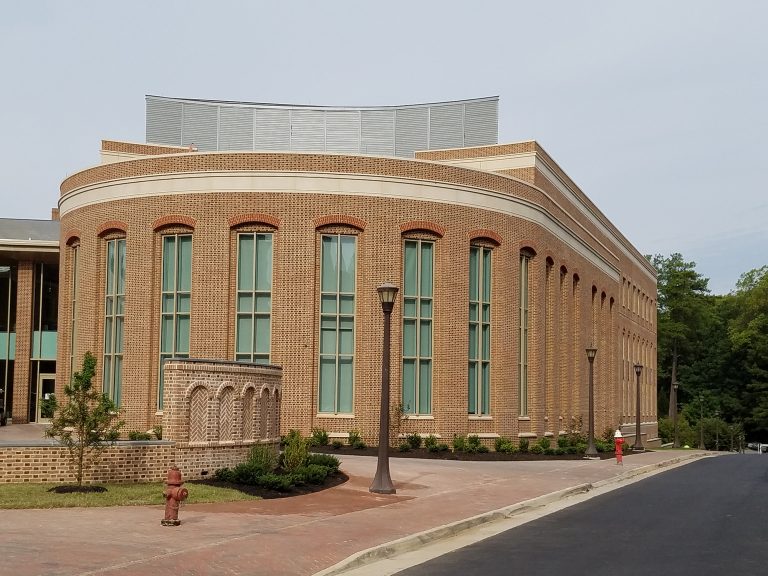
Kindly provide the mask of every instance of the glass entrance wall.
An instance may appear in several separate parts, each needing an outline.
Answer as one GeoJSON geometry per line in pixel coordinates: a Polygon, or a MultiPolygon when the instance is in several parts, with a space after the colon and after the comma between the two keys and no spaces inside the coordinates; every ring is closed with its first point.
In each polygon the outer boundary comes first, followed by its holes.
{"type": "Polygon", "coordinates": [[[30,423],[37,421],[39,396],[38,391],[39,374],[56,373],[57,333],[58,307],[58,267],[42,263],[36,263],[34,269],[33,327],[29,390],[29,400],[28,415],[30,423]]]}
{"type": "Polygon", "coordinates": [[[9,265],[0,265],[0,419],[4,423],[6,417],[10,415],[12,409],[13,395],[13,386],[16,334],[16,267],[9,265]]]}

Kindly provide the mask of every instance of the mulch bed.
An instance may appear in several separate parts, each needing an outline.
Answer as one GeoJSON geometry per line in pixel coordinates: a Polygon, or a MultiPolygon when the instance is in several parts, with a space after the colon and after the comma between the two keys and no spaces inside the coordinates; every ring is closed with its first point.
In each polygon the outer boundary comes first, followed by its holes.
{"type": "MultiPolygon", "coordinates": [[[[582,460],[585,456],[578,454],[548,455],[541,454],[521,453],[508,454],[492,451],[485,453],[458,453],[450,451],[431,452],[424,448],[412,449],[406,452],[402,452],[394,448],[389,448],[389,458],[412,458],[469,461],[541,461],[564,460],[582,460]]],[[[336,449],[332,446],[312,447],[312,452],[336,455],[378,456],[378,447],[367,447],[359,450],[346,445],[336,449]]],[[[598,453],[598,459],[613,459],[616,455],[612,452],[598,453]]],[[[632,451],[625,449],[624,456],[632,455],[632,451]]]]}
{"type": "Polygon", "coordinates": [[[197,484],[228,488],[265,499],[270,499],[283,498],[303,495],[317,492],[340,485],[348,481],[348,476],[342,472],[338,472],[327,477],[323,485],[306,484],[301,486],[294,486],[291,490],[283,492],[272,490],[257,486],[245,485],[221,481],[213,479],[197,480],[193,480],[185,482],[185,486],[191,487],[197,484]]]}

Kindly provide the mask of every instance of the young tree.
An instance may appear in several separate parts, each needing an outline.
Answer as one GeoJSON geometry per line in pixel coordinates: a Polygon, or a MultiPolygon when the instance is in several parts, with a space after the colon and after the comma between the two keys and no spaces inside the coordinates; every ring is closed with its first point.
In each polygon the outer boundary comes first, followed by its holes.
{"type": "Polygon", "coordinates": [[[106,395],[92,388],[92,379],[95,374],[96,359],[90,352],[86,352],[83,361],[82,370],[74,375],[72,383],[65,386],[64,393],[67,401],[61,406],[54,404],[54,417],[49,428],[45,431],[47,436],[55,438],[68,449],[70,461],[74,469],[78,486],[82,486],[83,472],[97,462],[105,448],[114,443],[124,422],[119,421],[116,406],[106,395]]]}

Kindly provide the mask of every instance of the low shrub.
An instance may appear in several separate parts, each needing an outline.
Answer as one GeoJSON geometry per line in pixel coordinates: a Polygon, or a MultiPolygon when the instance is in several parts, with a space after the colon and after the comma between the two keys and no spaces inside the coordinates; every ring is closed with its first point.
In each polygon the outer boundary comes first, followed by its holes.
{"type": "Polygon", "coordinates": [[[157,440],[162,440],[163,427],[160,425],[156,425],[152,427],[152,432],[157,440]]]}
{"type": "Polygon", "coordinates": [[[557,447],[561,449],[565,449],[569,446],[569,442],[567,437],[565,436],[558,436],[557,441],[557,447]]]}
{"type": "Polygon", "coordinates": [[[342,448],[343,446],[343,442],[340,440],[334,440],[333,442],[332,440],[331,446],[333,449],[338,450],[342,448]]]}
{"type": "Polygon", "coordinates": [[[134,441],[147,441],[152,439],[152,434],[147,432],[133,431],[129,431],[128,436],[129,440],[134,441]]]}
{"type": "Polygon", "coordinates": [[[351,430],[348,435],[348,441],[350,446],[355,449],[365,449],[367,446],[360,435],[359,431],[355,430],[351,430]]]}
{"type": "Polygon", "coordinates": [[[544,448],[539,444],[537,443],[529,447],[529,453],[532,454],[543,454],[544,452],[544,448]]]}
{"type": "Polygon", "coordinates": [[[268,473],[273,472],[277,469],[279,462],[279,455],[277,451],[272,445],[262,444],[257,444],[252,446],[249,452],[248,462],[262,471],[262,473],[268,473]]]}
{"type": "Polygon", "coordinates": [[[436,451],[438,452],[442,452],[449,451],[450,447],[445,443],[438,443],[436,447],[436,451]]]}
{"type": "Polygon", "coordinates": [[[467,452],[467,441],[466,437],[462,436],[454,435],[452,445],[453,443],[453,452],[467,452]]]}
{"type": "Polygon", "coordinates": [[[432,452],[436,451],[436,446],[437,448],[438,442],[437,437],[431,434],[424,439],[424,444],[428,451],[432,452]]]}
{"type": "Polygon", "coordinates": [[[528,453],[529,451],[529,445],[530,447],[529,441],[527,438],[523,438],[519,440],[519,451],[522,453],[528,453]]]}
{"type": "Polygon", "coordinates": [[[295,484],[298,484],[297,480],[302,481],[305,483],[320,485],[324,483],[330,471],[327,467],[319,464],[309,464],[296,469],[293,473],[293,479],[295,484]]]}
{"type": "Polygon", "coordinates": [[[402,453],[411,451],[411,445],[407,442],[401,442],[398,447],[398,451],[402,453]]]}
{"type": "Polygon", "coordinates": [[[409,445],[413,449],[417,449],[421,448],[422,442],[422,438],[420,434],[416,433],[411,434],[407,435],[406,440],[409,445]]]}
{"type": "Polygon", "coordinates": [[[544,449],[544,453],[545,455],[554,456],[556,453],[556,449],[554,448],[549,447],[544,449]]]}
{"type": "Polygon", "coordinates": [[[545,436],[545,437],[540,438],[538,441],[538,445],[545,451],[551,448],[551,443],[550,438],[545,436]]]}
{"type": "Polygon", "coordinates": [[[501,453],[508,454],[513,454],[518,452],[518,447],[509,439],[504,439],[502,443],[497,443],[496,451],[501,453]]]}
{"type": "Polygon", "coordinates": [[[312,428],[310,437],[307,441],[310,446],[327,446],[329,442],[329,438],[328,434],[326,430],[321,428],[312,428]]]}
{"type": "Polygon", "coordinates": [[[311,454],[307,457],[306,464],[307,466],[312,465],[320,465],[326,467],[332,472],[337,472],[340,466],[340,462],[338,458],[332,455],[326,454],[311,454]]]}
{"type": "Polygon", "coordinates": [[[483,445],[479,436],[475,435],[468,435],[466,441],[466,451],[469,453],[487,453],[489,450],[487,446],[483,445]]]}
{"type": "Polygon", "coordinates": [[[292,475],[284,475],[273,473],[267,473],[257,477],[254,485],[273,490],[284,492],[289,491],[294,484],[292,475]]]}
{"type": "Polygon", "coordinates": [[[300,467],[306,462],[308,455],[308,450],[307,443],[299,430],[291,430],[287,436],[284,450],[283,451],[282,466],[286,472],[291,473],[300,467]]]}

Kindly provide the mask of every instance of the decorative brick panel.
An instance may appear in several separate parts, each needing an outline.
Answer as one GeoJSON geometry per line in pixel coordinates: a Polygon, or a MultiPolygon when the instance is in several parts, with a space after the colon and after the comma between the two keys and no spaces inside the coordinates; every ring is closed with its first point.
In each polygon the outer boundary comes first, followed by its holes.
{"type": "Polygon", "coordinates": [[[403,234],[414,231],[426,231],[431,232],[442,238],[445,234],[445,228],[433,222],[422,220],[413,220],[400,225],[400,230],[403,234]]]}
{"type": "Polygon", "coordinates": [[[280,219],[271,215],[260,213],[251,213],[249,214],[244,214],[231,217],[227,220],[229,227],[231,228],[247,224],[265,224],[277,229],[280,225],[280,219]]]}
{"type": "Polygon", "coordinates": [[[96,235],[101,236],[109,232],[114,231],[118,231],[123,233],[127,233],[128,226],[125,222],[118,220],[110,220],[103,223],[96,228],[96,235]]]}
{"type": "Polygon", "coordinates": [[[190,228],[194,230],[196,223],[195,219],[186,215],[170,214],[161,217],[152,222],[151,226],[153,231],[158,231],[163,228],[171,226],[182,226],[190,228]]]}

